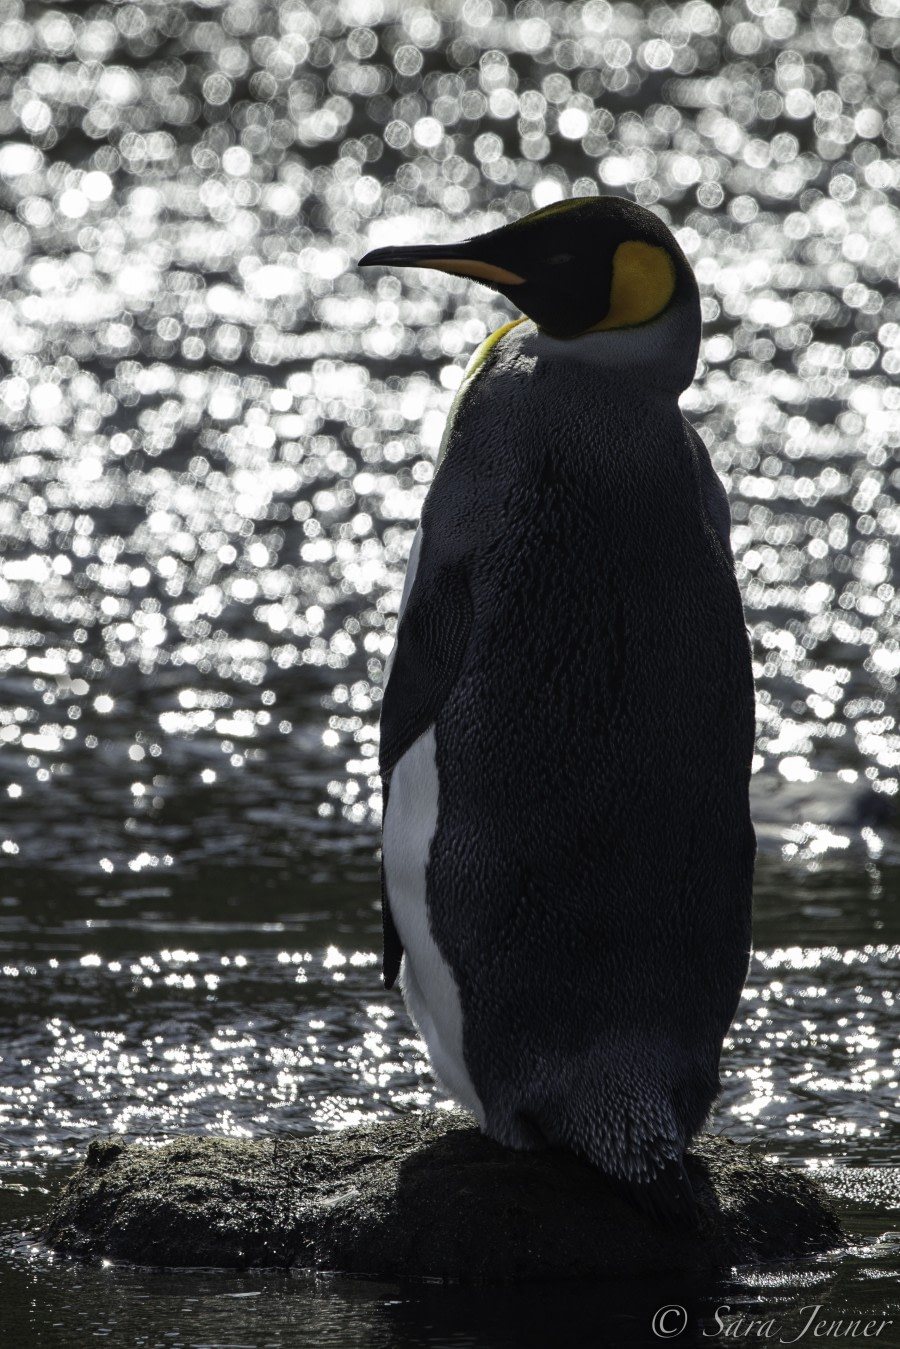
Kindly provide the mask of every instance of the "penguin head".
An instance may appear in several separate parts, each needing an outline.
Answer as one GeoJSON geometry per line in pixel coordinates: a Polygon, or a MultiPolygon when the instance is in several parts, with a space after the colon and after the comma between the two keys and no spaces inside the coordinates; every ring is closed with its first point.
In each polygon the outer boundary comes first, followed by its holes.
{"type": "Polygon", "coordinates": [[[366,254],[358,265],[419,266],[467,276],[505,295],[549,337],[564,341],[588,334],[644,327],[677,315],[678,342],[692,347],[691,375],[696,359],[700,333],[699,295],[693,272],[669,228],[651,212],[625,199],[612,196],[577,198],[552,205],[492,231],[458,244],[379,248],[366,254]]]}

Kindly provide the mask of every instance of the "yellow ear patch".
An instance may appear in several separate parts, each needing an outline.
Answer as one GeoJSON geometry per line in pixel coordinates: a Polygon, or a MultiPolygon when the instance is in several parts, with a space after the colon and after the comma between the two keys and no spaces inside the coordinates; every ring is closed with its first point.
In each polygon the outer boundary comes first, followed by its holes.
{"type": "Polygon", "coordinates": [[[675,271],[674,262],[665,248],[638,241],[627,241],[618,246],[614,256],[609,310],[605,318],[586,331],[603,331],[641,324],[658,315],[670,301],[675,288],[675,271]]]}

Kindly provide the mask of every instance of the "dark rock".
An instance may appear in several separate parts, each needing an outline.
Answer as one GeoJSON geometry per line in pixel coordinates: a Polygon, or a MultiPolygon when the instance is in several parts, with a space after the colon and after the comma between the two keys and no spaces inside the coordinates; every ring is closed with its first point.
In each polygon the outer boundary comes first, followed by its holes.
{"type": "Polygon", "coordinates": [[[108,1166],[120,1156],[127,1146],[125,1140],[118,1135],[104,1139],[95,1139],[88,1145],[84,1166],[102,1169],[108,1166]]]}
{"type": "Polygon", "coordinates": [[[90,1145],[87,1158],[56,1200],[44,1237],[56,1250],[162,1266],[298,1267],[389,1275],[440,1276],[473,1281],[613,1277],[718,1266],[811,1254],[846,1244],[838,1223],[818,1189],[798,1172],[770,1165],[750,1150],[711,1135],[699,1138],[686,1160],[702,1217],[698,1234],[667,1231],[606,1188],[597,1172],[566,1153],[509,1151],[483,1137],[463,1113],[433,1112],[328,1134],[253,1142],[186,1136],[158,1148],[127,1144],[116,1138],[90,1145]]]}

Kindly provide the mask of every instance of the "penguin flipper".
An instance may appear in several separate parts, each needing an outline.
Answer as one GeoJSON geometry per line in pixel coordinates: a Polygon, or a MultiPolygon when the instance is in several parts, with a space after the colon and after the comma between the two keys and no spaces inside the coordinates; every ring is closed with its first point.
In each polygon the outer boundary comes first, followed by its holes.
{"type": "MultiPolygon", "coordinates": [[[[403,946],[390,909],[384,863],[382,859],[381,870],[381,901],[383,945],[382,977],[386,989],[392,989],[398,976],[403,955],[403,946]]],[[[384,777],[383,782],[383,814],[386,815],[389,792],[389,777],[384,777]]]]}
{"type": "MultiPolygon", "coordinates": [[[[383,819],[387,813],[391,772],[403,755],[433,724],[458,677],[471,630],[473,609],[467,576],[460,565],[421,569],[401,618],[391,672],[382,700],[379,763],[383,788],[383,819]]],[[[404,949],[392,915],[385,869],[382,861],[383,977],[386,989],[392,987],[398,975],[404,949]]]]}
{"type": "Polygon", "coordinates": [[[395,925],[388,898],[385,874],[382,865],[381,878],[381,889],[383,949],[382,977],[386,989],[392,989],[398,976],[403,955],[403,946],[395,925]]]}
{"type": "Polygon", "coordinates": [[[383,778],[387,777],[404,753],[435,721],[458,676],[472,625],[473,607],[467,576],[461,564],[426,569],[423,562],[399,626],[396,649],[381,709],[379,766],[383,778]]]}

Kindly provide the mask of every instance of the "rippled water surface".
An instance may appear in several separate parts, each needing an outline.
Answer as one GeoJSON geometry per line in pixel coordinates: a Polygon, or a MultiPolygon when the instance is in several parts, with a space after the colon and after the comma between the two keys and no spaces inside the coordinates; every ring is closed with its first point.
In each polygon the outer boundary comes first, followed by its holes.
{"type": "Polygon", "coordinates": [[[900,152],[900,5],[897,0],[655,4],[348,1],[57,5],[0,0],[0,635],[0,998],[3,1022],[0,1134],[9,1253],[3,1281],[10,1342],[221,1345],[654,1343],[649,1316],[665,1301],[688,1305],[696,1335],[719,1303],[781,1309],[788,1338],[809,1302],[895,1315],[900,1345],[899,1248],[873,1240],[899,1222],[884,1201],[846,1201],[856,1252],[840,1259],[699,1284],[505,1296],[343,1281],[154,1275],[52,1263],[21,1237],[98,1130],[148,1139],[202,1129],[245,1137],[334,1126],[441,1101],[398,996],[379,980],[377,712],[406,558],[452,395],[474,345],[514,312],[493,293],[443,274],[358,275],[352,261],[373,245],[464,237],[568,195],[626,192],[670,221],[701,280],[706,334],[697,381],[684,400],[731,495],[736,557],[754,649],[760,721],[753,794],[760,838],[755,961],[727,1049],[715,1127],[824,1174],[892,1175],[898,1140],[900,607],[894,571],[900,526],[900,152]]]}

